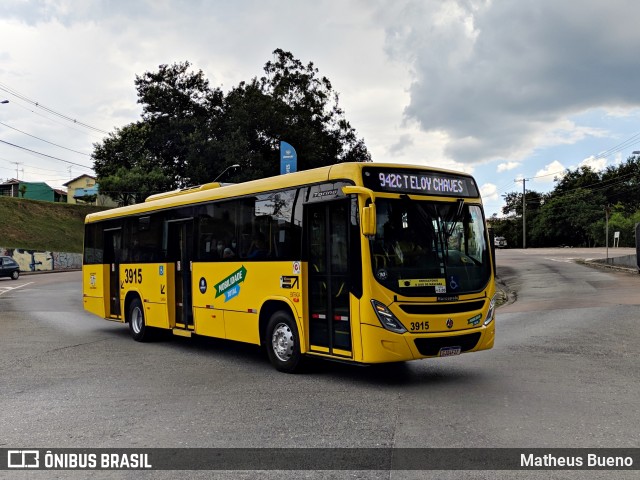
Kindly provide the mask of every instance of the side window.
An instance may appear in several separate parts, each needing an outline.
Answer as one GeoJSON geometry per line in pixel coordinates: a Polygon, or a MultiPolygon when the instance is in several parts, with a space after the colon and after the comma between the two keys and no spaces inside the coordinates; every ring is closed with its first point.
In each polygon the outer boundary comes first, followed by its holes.
{"type": "Polygon", "coordinates": [[[303,194],[306,188],[266,193],[222,202],[214,202],[196,207],[195,217],[198,227],[196,241],[197,260],[202,261],[228,261],[241,259],[262,260],[299,260],[301,255],[302,215],[303,194]]]}
{"type": "Polygon", "coordinates": [[[198,226],[198,233],[196,239],[196,255],[198,260],[205,261],[218,259],[216,252],[216,242],[214,237],[215,233],[215,228],[213,220],[214,216],[214,204],[206,204],[196,208],[196,219],[198,226]]]}
{"type": "Polygon", "coordinates": [[[85,227],[84,237],[83,258],[83,264],[93,264],[97,263],[95,260],[95,250],[94,246],[95,244],[96,228],[96,224],[86,224],[85,227]]]}
{"type": "Polygon", "coordinates": [[[129,261],[136,263],[145,263],[160,262],[162,255],[161,251],[162,229],[162,223],[158,215],[154,214],[136,218],[129,220],[129,235],[130,233],[129,244],[130,248],[129,253],[129,261]]]}
{"type": "Polygon", "coordinates": [[[293,189],[284,191],[272,192],[256,196],[255,203],[255,213],[252,232],[252,240],[254,248],[249,250],[247,254],[248,258],[256,257],[283,260],[294,260],[300,258],[301,240],[301,221],[296,221],[296,209],[302,202],[300,193],[302,189],[293,189]]]}
{"type": "Polygon", "coordinates": [[[198,224],[198,231],[196,248],[198,261],[219,261],[224,260],[229,261],[237,258],[239,254],[238,233],[238,220],[239,200],[211,203],[197,207],[196,212],[196,217],[198,224]]]}
{"type": "MultiPolygon", "coordinates": [[[[182,222],[189,221],[193,222],[195,212],[195,208],[190,206],[180,207],[158,212],[158,217],[157,221],[161,228],[161,240],[160,254],[163,261],[172,262],[182,259],[182,246],[178,237],[174,235],[169,235],[174,221],[182,222]]],[[[187,249],[190,253],[193,247],[190,244],[187,249]]],[[[194,241],[190,236],[188,241],[194,241]]]]}
{"type": "Polygon", "coordinates": [[[102,264],[104,256],[103,241],[103,223],[95,223],[85,225],[84,250],[83,262],[88,265],[93,264],[102,264]]]}

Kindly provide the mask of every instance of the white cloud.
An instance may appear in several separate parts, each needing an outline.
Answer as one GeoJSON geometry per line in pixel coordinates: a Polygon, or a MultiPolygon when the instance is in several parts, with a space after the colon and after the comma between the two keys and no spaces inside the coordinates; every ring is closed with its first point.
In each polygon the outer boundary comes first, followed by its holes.
{"type": "Polygon", "coordinates": [[[546,165],[543,169],[537,171],[534,178],[532,180],[538,183],[552,183],[555,179],[563,176],[566,169],[559,161],[556,160],[546,165]]]}
{"type": "Polygon", "coordinates": [[[605,158],[599,158],[594,156],[590,156],[578,164],[579,168],[584,166],[589,167],[593,170],[597,172],[604,170],[607,166],[608,160],[605,158]]]}
{"type": "Polygon", "coordinates": [[[406,115],[417,120],[425,131],[437,130],[446,132],[450,139],[444,153],[464,163],[479,163],[495,159],[521,159],[541,147],[532,139],[544,139],[547,145],[572,144],[588,136],[600,136],[603,132],[567,123],[567,118],[595,108],[611,109],[640,106],[640,90],[634,80],[640,76],[640,67],[635,53],[640,47],[640,34],[635,15],[629,15],[629,3],[625,0],[614,0],[606,4],[597,0],[585,0],[577,10],[571,2],[544,0],[529,3],[473,0],[456,1],[397,0],[391,9],[386,2],[381,4],[379,16],[387,31],[388,53],[411,64],[414,74],[406,115]],[[616,25],[615,30],[593,28],[593,25],[616,25]]]}
{"type": "Polygon", "coordinates": [[[497,172],[500,173],[512,170],[520,166],[521,164],[520,162],[508,161],[509,162],[500,163],[497,168],[497,172]]]}
{"type": "MultiPolygon", "coordinates": [[[[312,62],[340,94],[340,104],[351,124],[364,139],[375,162],[414,163],[469,172],[486,168],[486,180],[502,185],[505,180],[495,178],[522,166],[526,178],[541,165],[528,156],[550,146],[570,146],[587,139],[603,139],[614,134],[590,124],[581,113],[598,111],[613,121],[640,115],[639,63],[634,55],[640,48],[640,32],[625,0],[584,0],[578,10],[572,3],[543,0],[528,3],[480,0],[399,0],[392,2],[354,0],[350,2],[261,0],[189,2],[175,0],[126,2],[73,0],[0,1],[0,81],[58,111],[110,132],[140,118],[134,82],[135,76],[157,69],[158,64],[189,60],[197,71],[201,68],[212,85],[227,89],[261,74],[275,47],[286,50],[305,63],[312,62]],[[603,24],[616,25],[616,29],[592,28],[603,24]]],[[[11,98],[12,105],[0,109],[0,121],[68,147],[89,152],[102,135],[48,121],[28,111],[36,109],[11,98]]],[[[26,180],[37,180],[45,174],[68,179],[67,165],[29,155],[24,159],[26,180]],[[41,165],[40,174],[28,164],[41,165]]],[[[8,131],[4,139],[33,149],[81,163],[86,160],[8,131]]],[[[0,177],[15,176],[12,161],[22,161],[21,153],[0,148],[0,177]]],[[[582,158],[587,152],[571,156],[551,154],[545,158],[582,158]]],[[[549,184],[553,176],[533,180],[549,184]]],[[[539,172],[556,173],[546,167],[539,172]]]]}
{"type": "Polygon", "coordinates": [[[499,201],[500,197],[497,190],[497,185],[490,183],[484,183],[480,188],[482,198],[483,202],[494,201],[499,201]]]}

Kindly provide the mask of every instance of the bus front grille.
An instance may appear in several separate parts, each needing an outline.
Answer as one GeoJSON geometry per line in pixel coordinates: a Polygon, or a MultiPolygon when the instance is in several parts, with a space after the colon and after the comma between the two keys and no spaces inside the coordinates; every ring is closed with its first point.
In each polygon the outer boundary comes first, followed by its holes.
{"type": "Polygon", "coordinates": [[[486,301],[484,300],[470,302],[456,303],[420,304],[402,304],[398,306],[405,312],[409,314],[428,315],[443,314],[441,315],[460,313],[474,311],[482,309],[486,301]]]}
{"type": "Polygon", "coordinates": [[[454,336],[434,338],[421,338],[415,339],[415,345],[421,355],[426,356],[436,356],[442,348],[449,347],[460,347],[462,353],[473,349],[477,344],[480,339],[481,333],[477,332],[476,333],[454,336]]]}

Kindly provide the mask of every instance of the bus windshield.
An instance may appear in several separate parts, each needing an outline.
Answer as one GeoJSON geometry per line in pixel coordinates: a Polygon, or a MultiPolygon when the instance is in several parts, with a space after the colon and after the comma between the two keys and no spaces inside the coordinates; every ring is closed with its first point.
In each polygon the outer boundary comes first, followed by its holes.
{"type": "Polygon", "coordinates": [[[374,275],[378,282],[396,293],[407,296],[461,295],[480,291],[490,280],[491,269],[482,210],[480,206],[466,204],[461,200],[446,203],[412,200],[407,195],[399,199],[378,198],[376,202],[377,216],[377,232],[370,245],[374,275]]]}

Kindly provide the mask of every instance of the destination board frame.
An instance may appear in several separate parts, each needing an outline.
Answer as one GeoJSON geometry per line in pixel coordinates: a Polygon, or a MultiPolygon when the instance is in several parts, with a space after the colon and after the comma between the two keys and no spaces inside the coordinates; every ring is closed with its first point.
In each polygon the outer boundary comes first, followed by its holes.
{"type": "Polygon", "coordinates": [[[467,175],[425,170],[418,170],[405,168],[373,167],[364,167],[363,172],[363,185],[374,191],[393,193],[413,194],[429,196],[443,196],[459,198],[476,198],[480,196],[476,182],[472,177],[467,175]]]}

